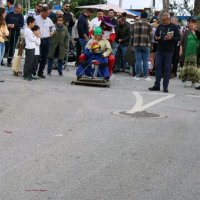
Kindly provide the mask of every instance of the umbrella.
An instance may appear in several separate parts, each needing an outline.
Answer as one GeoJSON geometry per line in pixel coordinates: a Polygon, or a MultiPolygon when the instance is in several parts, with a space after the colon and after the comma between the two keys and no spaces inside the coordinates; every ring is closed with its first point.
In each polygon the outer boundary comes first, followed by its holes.
{"type": "Polygon", "coordinates": [[[77,8],[85,9],[86,8],[97,9],[101,9],[105,11],[109,11],[107,10],[112,9],[116,12],[122,13],[125,12],[130,16],[136,16],[136,15],[124,9],[123,9],[116,5],[112,4],[96,4],[98,5],[94,5],[78,6],[77,8]]]}

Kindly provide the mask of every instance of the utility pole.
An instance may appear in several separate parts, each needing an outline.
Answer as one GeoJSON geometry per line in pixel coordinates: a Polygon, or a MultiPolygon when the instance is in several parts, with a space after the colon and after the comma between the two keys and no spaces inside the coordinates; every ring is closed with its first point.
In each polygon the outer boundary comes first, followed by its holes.
{"type": "Polygon", "coordinates": [[[122,8],[122,0],[119,0],[119,7],[122,8]]]}

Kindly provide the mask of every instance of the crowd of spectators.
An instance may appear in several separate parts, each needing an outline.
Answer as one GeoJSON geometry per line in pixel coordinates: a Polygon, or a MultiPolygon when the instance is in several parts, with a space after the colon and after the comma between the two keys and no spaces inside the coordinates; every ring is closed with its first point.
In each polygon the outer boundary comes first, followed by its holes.
{"type": "MultiPolygon", "coordinates": [[[[188,24],[182,28],[179,24],[177,18],[167,13],[162,13],[156,12],[154,16],[150,19],[146,11],[142,12],[140,17],[135,18],[134,24],[131,24],[126,20],[128,16],[126,12],[122,13],[116,13],[112,8],[106,13],[100,9],[96,11],[96,17],[90,19],[94,14],[94,10],[90,9],[84,9],[79,16],[75,16],[71,11],[69,2],[64,2],[61,9],[54,12],[52,6],[38,2],[35,7],[34,11],[32,10],[24,16],[22,14],[22,6],[19,4],[14,4],[14,0],[7,0],[6,8],[0,7],[0,53],[1,65],[5,65],[5,57],[7,67],[11,67],[14,62],[12,61],[15,56],[16,45],[24,34],[25,63],[23,69],[23,79],[30,81],[38,78],[45,78],[44,68],[47,64],[47,75],[51,76],[54,60],[57,59],[57,68],[59,76],[63,76],[63,66],[70,43],[76,46],[76,66],[80,65],[79,58],[81,54],[88,55],[88,51],[93,52],[95,48],[100,51],[104,61],[107,59],[106,63],[109,73],[109,77],[114,73],[126,72],[128,66],[132,68],[132,73],[136,81],[140,80],[143,76],[145,81],[151,81],[150,72],[155,74],[155,84],[148,90],[159,91],[162,77],[163,79],[163,92],[168,92],[169,80],[178,76],[177,72],[180,68],[180,73],[179,77],[186,87],[186,81],[190,81],[193,88],[200,80],[200,70],[199,55],[200,43],[198,22],[195,17],[188,18],[188,24]]],[[[19,76],[21,71],[14,71],[14,75],[19,76]]],[[[200,90],[200,87],[195,88],[200,90]]]]}

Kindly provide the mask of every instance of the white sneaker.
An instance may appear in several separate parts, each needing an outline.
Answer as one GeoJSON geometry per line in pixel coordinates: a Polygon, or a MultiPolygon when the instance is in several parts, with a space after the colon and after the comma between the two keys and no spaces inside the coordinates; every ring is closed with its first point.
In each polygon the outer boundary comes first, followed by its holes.
{"type": "Polygon", "coordinates": [[[136,76],[132,78],[134,78],[134,80],[140,80],[140,78],[136,76]]]}
{"type": "Polygon", "coordinates": [[[145,80],[147,81],[151,81],[151,78],[150,77],[146,77],[145,80]]]}

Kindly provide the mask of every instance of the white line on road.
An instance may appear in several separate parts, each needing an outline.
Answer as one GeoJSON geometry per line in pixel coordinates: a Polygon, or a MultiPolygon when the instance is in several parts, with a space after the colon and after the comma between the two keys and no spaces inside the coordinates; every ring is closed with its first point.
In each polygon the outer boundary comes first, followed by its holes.
{"type": "Polygon", "coordinates": [[[125,113],[130,113],[130,114],[140,111],[141,107],[142,109],[143,101],[142,96],[137,92],[133,92],[134,96],[135,94],[136,102],[134,106],[131,110],[130,110],[125,113]]]}
{"type": "Polygon", "coordinates": [[[189,97],[200,98],[200,96],[196,95],[188,95],[189,97]]]}
{"type": "Polygon", "coordinates": [[[57,134],[59,135],[54,135],[54,137],[63,137],[63,135],[61,134],[57,134]]]}
{"type": "MultiPolygon", "coordinates": [[[[126,113],[132,114],[136,112],[139,112],[144,111],[144,110],[153,106],[164,101],[174,97],[176,95],[174,94],[167,94],[167,96],[163,97],[160,98],[156,100],[151,102],[144,105],[143,106],[143,101],[142,96],[138,93],[140,92],[133,92],[134,96],[135,94],[136,102],[133,108],[127,111],[126,113]]],[[[151,94],[153,93],[149,93],[147,94],[151,94]]]]}

